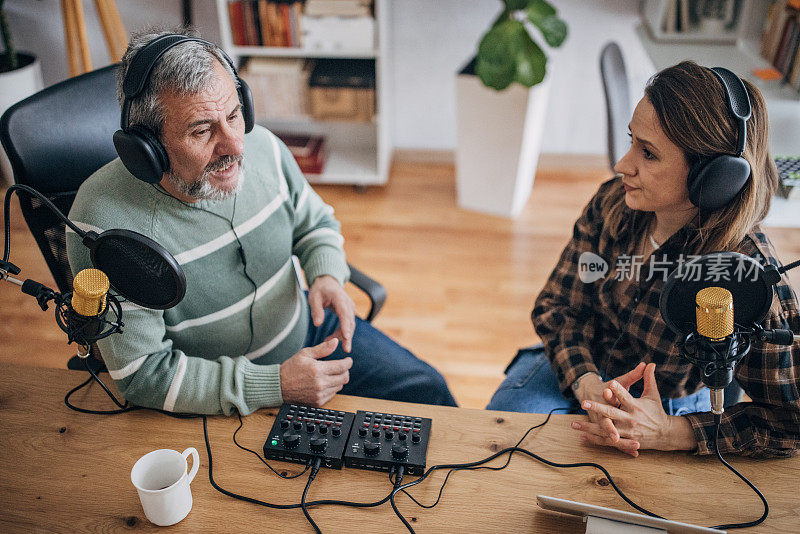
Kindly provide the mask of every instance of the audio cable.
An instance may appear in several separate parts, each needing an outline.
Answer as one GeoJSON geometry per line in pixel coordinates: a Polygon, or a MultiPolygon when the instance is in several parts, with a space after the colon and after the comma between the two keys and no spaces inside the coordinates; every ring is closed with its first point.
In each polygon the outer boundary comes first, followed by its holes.
{"type": "Polygon", "coordinates": [[[68,408],[81,413],[100,415],[111,415],[123,413],[138,409],[141,407],[130,405],[126,400],[123,405],[97,375],[88,362],[88,358],[81,358],[85,368],[91,376],[85,381],[68,392],[64,398],[64,402],[68,408]],[[119,408],[114,410],[94,410],[82,408],[74,405],[69,401],[73,394],[87,386],[93,380],[98,383],[109,397],[119,408]]]}
{"type": "MultiPolygon", "coordinates": [[[[602,465],[592,462],[561,463],[548,460],[530,451],[519,446],[530,431],[546,424],[552,414],[557,409],[553,409],[548,415],[547,419],[542,423],[530,428],[519,442],[515,446],[504,449],[488,457],[474,462],[458,464],[444,464],[432,466],[417,480],[395,487],[392,491],[392,503],[397,492],[403,491],[419,506],[425,508],[434,508],[440,501],[444,487],[450,474],[457,470],[485,469],[500,470],[508,466],[513,453],[519,452],[549,466],[559,468],[592,467],[600,470],[616,493],[628,504],[641,513],[659,519],[667,519],[633,502],[616,484],[608,471],[602,465]],[[450,469],[440,490],[438,499],[431,505],[424,505],[407,493],[407,489],[422,482],[435,471],[442,469],[450,469]],[[505,454],[509,454],[505,464],[497,467],[483,466],[487,463],[505,454]]],[[[721,416],[715,416],[715,452],[718,459],[748,485],[757,494],[764,504],[764,512],[760,518],[751,522],[726,524],[709,527],[714,529],[727,530],[752,527],[761,524],[768,515],[769,509],[767,501],[759,489],[725,460],[719,451],[718,440],[720,422],[721,416]]],[[[396,509],[397,513],[410,533],[416,533],[411,526],[396,509]]]]}
{"type": "Polygon", "coordinates": [[[237,435],[243,426],[243,420],[240,412],[237,411],[237,415],[239,420],[239,425],[233,434],[233,441],[236,446],[241,449],[251,453],[257,457],[263,464],[279,477],[288,480],[298,478],[307,472],[312,463],[311,461],[307,462],[304,470],[295,475],[287,475],[279,472],[275,469],[257,452],[240,444],[237,440],[237,435]]]}
{"type": "MultiPolygon", "coordinates": [[[[550,411],[544,421],[529,428],[515,446],[503,449],[481,460],[458,464],[442,464],[431,466],[420,478],[402,485],[403,467],[390,471],[389,478],[393,483],[393,487],[389,495],[377,501],[364,503],[338,500],[322,500],[306,502],[307,492],[321,465],[322,457],[317,457],[313,462],[309,462],[301,473],[291,476],[282,475],[269,465],[257,452],[240,445],[236,439],[236,435],[243,425],[243,421],[239,413],[239,426],[234,433],[233,441],[239,448],[253,453],[278,476],[285,479],[297,478],[312,468],[299,504],[275,504],[245,496],[226,490],[217,484],[213,477],[213,463],[211,447],[207,427],[207,415],[183,414],[125,404],[121,404],[84,360],[87,371],[91,374],[90,378],[71,390],[65,397],[65,403],[69,408],[82,413],[95,414],[115,414],[140,409],[149,409],[177,418],[202,418],[204,437],[209,463],[208,470],[210,483],[215,490],[227,496],[250,503],[276,509],[290,509],[301,508],[305,516],[316,532],[321,532],[307,511],[309,507],[329,505],[365,508],[380,506],[388,501],[397,515],[409,532],[415,532],[409,523],[398,509],[395,500],[396,494],[401,491],[420,507],[429,509],[435,507],[441,500],[444,488],[453,472],[463,470],[475,470],[479,469],[502,470],[508,466],[514,453],[521,453],[549,466],[560,468],[591,467],[600,470],[616,493],[628,504],[642,514],[661,519],[665,518],[635,503],[617,486],[609,472],[602,465],[592,462],[559,463],[548,460],[520,446],[530,432],[547,424],[554,412],[565,408],[556,408],[550,411]],[[93,380],[97,381],[105,391],[120,408],[119,410],[102,411],[80,408],[69,403],[69,396],[89,384],[93,380]],[[421,483],[436,470],[449,469],[435,502],[426,506],[408,493],[407,489],[421,483]],[[507,453],[506,462],[501,466],[488,466],[484,465],[507,453]]],[[[723,458],[720,452],[718,443],[721,415],[715,415],[715,454],[718,460],[741,479],[758,495],[764,506],[764,512],[758,519],[748,522],[726,524],[710,527],[716,529],[727,530],[752,527],[761,524],[769,515],[769,506],[767,500],[758,488],[723,458]]]]}
{"type": "Polygon", "coordinates": [[[306,500],[308,491],[311,484],[319,471],[323,457],[316,457],[313,462],[313,465],[302,494],[300,503],[303,513],[310,524],[317,534],[321,534],[321,531],[308,512],[306,500]]]}

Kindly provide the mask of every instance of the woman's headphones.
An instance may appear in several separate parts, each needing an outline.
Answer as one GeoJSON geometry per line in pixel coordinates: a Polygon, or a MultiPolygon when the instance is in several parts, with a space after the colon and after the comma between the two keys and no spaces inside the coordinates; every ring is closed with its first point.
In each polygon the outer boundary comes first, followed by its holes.
{"type": "Polygon", "coordinates": [[[738,135],[736,155],[720,154],[704,157],[690,168],[687,181],[690,201],[699,208],[711,210],[717,209],[727,204],[735,198],[744,187],[752,171],[747,160],[742,157],[746,144],[746,122],[751,116],[751,106],[748,93],[742,80],[731,71],[720,67],[708,69],[721,81],[726,94],[728,107],[738,123],[738,135]]]}
{"type": "Polygon", "coordinates": [[[129,125],[129,115],[131,100],[139,96],[144,90],[151,72],[160,58],[171,48],[186,42],[201,42],[217,48],[232,70],[238,82],[238,94],[241,105],[241,110],[245,125],[245,133],[249,133],[254,127],[254,109],[252,93],[243,79],[239,78],[235,67],[229,56],[217,46],[203,39],[176,34],[167,34],[154,39],[137,52],[131,60],[123,82],[123,90],[124,100],[122,106],[120,129],[113,134],[113,142],[120,159],[131,174],[146,183],[158,183],[171,166],[165,149],[155,134],[147,128],[140,125],[129,125]]]}

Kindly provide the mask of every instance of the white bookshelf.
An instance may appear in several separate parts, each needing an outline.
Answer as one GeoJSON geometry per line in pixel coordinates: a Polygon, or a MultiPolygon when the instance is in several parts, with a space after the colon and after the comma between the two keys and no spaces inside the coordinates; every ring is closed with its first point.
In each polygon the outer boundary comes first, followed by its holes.
{"type": "MultiPolygon", "coordinates": [[[[765,98],[770,124],[770,150],[772,155],[800,155],[800,94],[790,86],[779,81],[764,81],[753,74],[754,69],[762,69],[771,67],[768,61],[760,56],[760,45],[761,33],[769,2],[762,0],[744,0],[736,40],[731,44],[688,42],[668,42],[654,39],[652,34],[643,26],[637,27],[636,32],[652,64],[653,73],[686,59],[693,60],[704,66],[720,66],[728,69],[757,86],[765,98]]],[[[768,226],[800,228],[800,199],[788,200],[775,196],[770,211],[763,224],[768,226]]],[[[643,11],[643,18],[648,14],[643,11]]]]}
{"type": "Polygon", "coordinates": [[[315,121],[309,118],[301,118],[294,120],[272,120],[259,123],[271,130],[282,132],[321,135],[325,137],[328,156],[323,174],[308,174],[307,179],[313,183],[368,185],[381,185],[387,182],[391,158],[392,145],[388,111],[390,86],[389,79],[390,69],[387,63],[389,41],[388,0],[374,0],[375,28],[375,47],[368,49],[348,49],[326,50],[297,47],[236,46],[233,42],[228,10],[228,0],[216,0],[220,26],[221,46],[236,61],[248,57],[292,58],[343,58],[374,59],[376,76],[376,114],[370,123],[315,121]]]}
{"type": "Polygon", "coordinates": [[[760,56],[760,44],[761,32],[769,2],[762,0],[744,0],[736,42],[729,44],[720,44],[693,42],[667,42],[654,39],[650,32],[643,26],[637,26],[636,33],[652,64],[652,70],[655,72],[684,60],[693,60],[704,66],[720,66],[728,69],[757,86],[766,100],[770,124],[770,148],[773,155],[800,155],[800,93],[780,80],[764,81],[753,74],[754,69],[765,69],[771,66],[768,61],[760,56]]]}

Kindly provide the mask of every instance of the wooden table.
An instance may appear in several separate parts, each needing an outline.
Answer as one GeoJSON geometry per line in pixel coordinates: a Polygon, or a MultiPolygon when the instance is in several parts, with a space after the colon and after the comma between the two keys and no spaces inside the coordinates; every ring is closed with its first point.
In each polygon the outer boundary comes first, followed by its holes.
{"type": "MultiPolygon", "coordinates": [[[[131,529],[157,530],[145,519],[129,474],[135,460],[153,449],[196,447],[200,453],[201,467],[192,485],[194,505],[190,515],[170,531],[193,532],[311,532],[300,510],[273,510],[234,500],[212,489],[208,479],[208,461],[200,419],[178,420],[149,410],[110,416],[86,415],[70,411],[63,403],[63,394],[86,377],[80,372],[2,364],[0,368],[0,531],[103,532],[131,529]]],[[[537,493],[632,511],[614,492],[600,472],[592,468],[555,469],[517,455],[504,471],[461,471],[452,475],[439,505],[431,510],[420,509],[406,497],[398,494],[398,506],[418,532],[584,532],[578,519],[542,512],[536,505],[537,493]]],[[[597,461],[608,469],[617,483],[637,503],[671,519],[705,525],[752,520],[761,514],[761,504],[753,492],[714,459],[679,453],[645,452],[636,460],[614,451],[583,447],[568,424],[575,416],[560,415],[530,434],[523,446],[548,459],[560,462],[597,461]]],[[[350,411],[363,409],[433,418],[433,430],[428,453],[428,465],[473,461],[516,443],[529,427],[542,421],[545,416],[438,407],[338,396],[327,407],[350,411]]],[[[307,477],[284,481],[270,472],[251,454],[234,447],[231,437],[239,422],[236,416],[208,418],[215,481],[227,490],[275,503],[298,503],[307,477]]],[[[799,457],[787,460],[751,460],[732,457],[731,462],[757,485],[768,498],[772,512],[765,523],[749,532],[800,532],[799,457]]],[[[345,468],[341,471],[322,469],[310,489],[309,499],[377,500],[388,494],[391,485],[386,474],[345,468]]],[[[373,509],[318,507],[309,512],[324,532],[404,532],[403,526],[387,504],[373,509]]],[[[260,452],[277,410],[265,409],[245,418],[239,442],[260,452]]],[[[74,404],[106,410],[113,406],[95,384],[75,395],[74,404]]],[[[424,503],[433,503],[446,473],[439,471],[410,491],[424,503]]],[[[296,474],[298,465],[273,462],[274,466],[296,474]]]]}

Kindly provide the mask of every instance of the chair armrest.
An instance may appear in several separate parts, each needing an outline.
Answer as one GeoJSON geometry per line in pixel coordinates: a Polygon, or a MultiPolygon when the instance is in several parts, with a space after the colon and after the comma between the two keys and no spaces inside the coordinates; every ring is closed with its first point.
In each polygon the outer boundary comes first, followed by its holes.
{"type": "Polygon", "coordinates": [[[387,295],[386,289],[378,282],[374,280],[350,264],[348,264],[351,272],[350,281],[352,283],[369,297],[371,304],[369,312],[366,318],[366,322],[371,322],[384,305],[387,295]]]}

